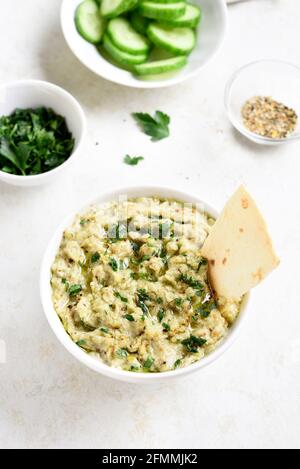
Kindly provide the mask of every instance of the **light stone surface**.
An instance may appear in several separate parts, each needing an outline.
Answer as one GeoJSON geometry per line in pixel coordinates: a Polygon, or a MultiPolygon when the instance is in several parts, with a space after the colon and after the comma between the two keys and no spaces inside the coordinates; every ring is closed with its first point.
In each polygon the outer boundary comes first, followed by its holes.
{"type": "Polygon", "coordinates": [[[254,0],[230,6],[230,27],[225,45],[218,57],[193,80],[171,89],[156,91],[140,91],[122,88],[99,79],[81,65],[66,46],[59,25],[60,0],[10,0],[1,4],[0,27],[1,51],[0,58],[1,82],[29,77],[49,80],[66,88],[80,100],[88,116],[89,134],[84,155],[65,177],[46,187],[26,190],[0,184],[0,362],[6,348],[6,363],[0,364],[0,447],[7,448],[263,448],[299,448],[300,412],[300,320],[299,307],[300,149],[298,143],[274,149],[257,147],[240,137],[231,127],[224,112],[223,97],[225,82],[236,68],[254,59],[273,57],[299,62],[299,30],[300,0],[254,0]],[[95,374],[78,363],[60,345],[49,328],[40,305],[38,284],[41,259],[53,230],[66,214],[113,186],[149,183],[162,184],[194,192],[219,209],[241,181],[245,183],[258,202],[269,223],[282,263],[281,267],[253,293],[249,318],[239,340],[228,353],[208,369],[177,383],[153,388],[138,387],[111,381],[95,374]],[[130,116],[133,111],[152,111],[160,109],[172,115],[172,137],[155,145],[137,129],[130,116]],[[145,161],[136,168],[125,166],[121,160],[126,153],[145,155],[145,161]]]}

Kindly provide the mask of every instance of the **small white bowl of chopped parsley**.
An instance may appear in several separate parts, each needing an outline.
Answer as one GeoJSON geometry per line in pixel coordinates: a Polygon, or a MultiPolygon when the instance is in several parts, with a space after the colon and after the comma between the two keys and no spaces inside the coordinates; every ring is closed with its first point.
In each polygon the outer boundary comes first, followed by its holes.
{"type": "Polygon", "coordinates": [[[0,90],[0,181],[13,185],[26,187],[41,185],[50,181],[60,173],[68,168],[79,154],[86,130],[86,121],[84,113],[80,105],[73,96],[58,86],[47,82],[36,80],[23,80],[1,85],[0,90]]]}
{"type": "Polygon", "coordinates": [[[300,68],[295,65],[279,60],[260,60],[244,66],[234,73],[228,82],[225,92],[225,106],[232,125],[243,135],[257,144],[277,146],[294,141],[300,138],[300,68]]]}

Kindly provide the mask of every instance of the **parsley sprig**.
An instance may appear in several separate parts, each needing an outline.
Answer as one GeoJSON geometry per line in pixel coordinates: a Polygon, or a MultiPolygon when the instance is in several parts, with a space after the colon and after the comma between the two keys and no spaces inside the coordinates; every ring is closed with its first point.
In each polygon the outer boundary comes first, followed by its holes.
{"type": "Polygon", "coordinates": [[[130,166],[137,166],[139,163],[140,162],[144,160],[144,157],[140,156],[134,157],[129,156],[131,155],[126,155],[124,159],[124,163],[130,166]]]}
{"type": "Polygon", "coordinates": [[[171,121],[170,117],[166,114],[160,111],[156,111],[156,112],[153,118],[150,114],[144,113],[134,113],[133,116],[136,121],[140,126],[144,133],[149,136],[152,137],[152,141],[158,141],[169,137],[170,133],[169,126],[171,121]]]}

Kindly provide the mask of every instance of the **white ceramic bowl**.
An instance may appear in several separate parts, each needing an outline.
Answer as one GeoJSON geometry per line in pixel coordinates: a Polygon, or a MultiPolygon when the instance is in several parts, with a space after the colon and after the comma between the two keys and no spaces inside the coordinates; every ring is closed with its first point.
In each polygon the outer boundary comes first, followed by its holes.
{"type": "Polygon", "coordinates": [[[83,111],[80,105],[74,97],[63,89],[53,84],[44,81],[34,80],[21,80],[6,84],[0,85],[0,116],[9,115],[17,108],[32,108],[42,106],[51,108],[57,113],[66,118],[67,124],[75,140],[75,146],[72,154],[66,162],[51,171],[42,174],[30,176],[23,176],[13,175],[0,171],[0,180],[12,185],[28,187],[41,185],[48,182],[54,178],[60,173],[66,170],[79,155],[86,132],[86,119],[83,111]]]}
{"type": "Polygon", "coordinates": [[[267,59],[253,62],[242,67],[233,74],[228,83],[225,90],[225,106],[230,120],[233,126],[242,134],[250,140],[258,144],[265,145],[282,145],[300,139],[300,67],[283,61],[267,59]],[[258,135],[248,130],[244,125],[241,111],[246,101],[256,96],[263,96],[270,97],[290,107],[295,110],[298,116],[298,123],[294,133],[284,139],[274,139],[258,135]]]}
{"type": "MultiPolygon", "coordinates": [[[[134,383],[156,383],[184,376],[202,369],[216,360],[233,344],[239,333],[246,317],[246,312],[249,296],[245,297],[239,317],[231,329],[228,335],[221,345],[212,353],[198,362],[185,368],[163,373],[133,373],[110,367],[94,357],[90,356],[75,344],[65,330],[53,306],[51,295],[52,295],[50,283],[51,275],[51,268],[59,247],[65,229],[70,226],[76,214],[74,213],[66,219],[56,231],[47,249],[43,260],[40,279],[40,289],[42,305],[48,321],[54,333],[65,348],[77,359],[85,365],[98,373],[117,380],[134,383]]],[[[192,203],[202,204],[204,210],[216,218],[218,213],[211,207],[203,202],[195,196],[169,188],[155,187],[136,187],[119,189],[99,196],[97,200],[92,202],[94,204],[118,200],[120,195],[127,195],[128,198],[146,196],[160,196],[164,198],[174,198],[185,202],[192,203]]]]}
{"type": "Polygon", "coordinates": [[[63,32],[67,43],[77,58],[88,68],[98,75],[110,81],[130,87],[141,88],[159,88],[174,85],[182,82],[194,76],[199,73],[203,66],[207,64],[220,48],[224,41],[227,23],[227,8],[225,0],[193,0],[193,3],[201,7],[203,15],[201,24],[199,28],[197,45],[190,57],[188,66],[180,72],[165,79],[158,79],[154,81],[147,81],[136,77],[131,73],[121,69],[110,63],[101,56],[95,47],[84,40],[77,32],[74,22],[75,10],[82,0],[63,0],[61,10],[61,23],[63,32]]]}

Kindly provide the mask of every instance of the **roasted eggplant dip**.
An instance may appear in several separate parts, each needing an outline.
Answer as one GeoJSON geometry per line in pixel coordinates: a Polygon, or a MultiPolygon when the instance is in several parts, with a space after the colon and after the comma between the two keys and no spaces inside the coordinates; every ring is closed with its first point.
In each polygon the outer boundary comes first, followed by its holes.
{"type": "Polygon", "coordinates": [[[210,215],[191,205],[172,200],[151,197],[114,202],[92,207],[84,213],[77,216],[72,226],[64,232],[62,241],[52,269],[51,281],[54,307],[68,334],[77,345],[110,366],[133,372],[164,372],[187,366],[201,359],[215,349],[227,334],[230,327],[239,314],[240,301],[226,301],[213,293],[209,283],[208,262],[201,254],[201,249],[215,221],[210,215]]]}

